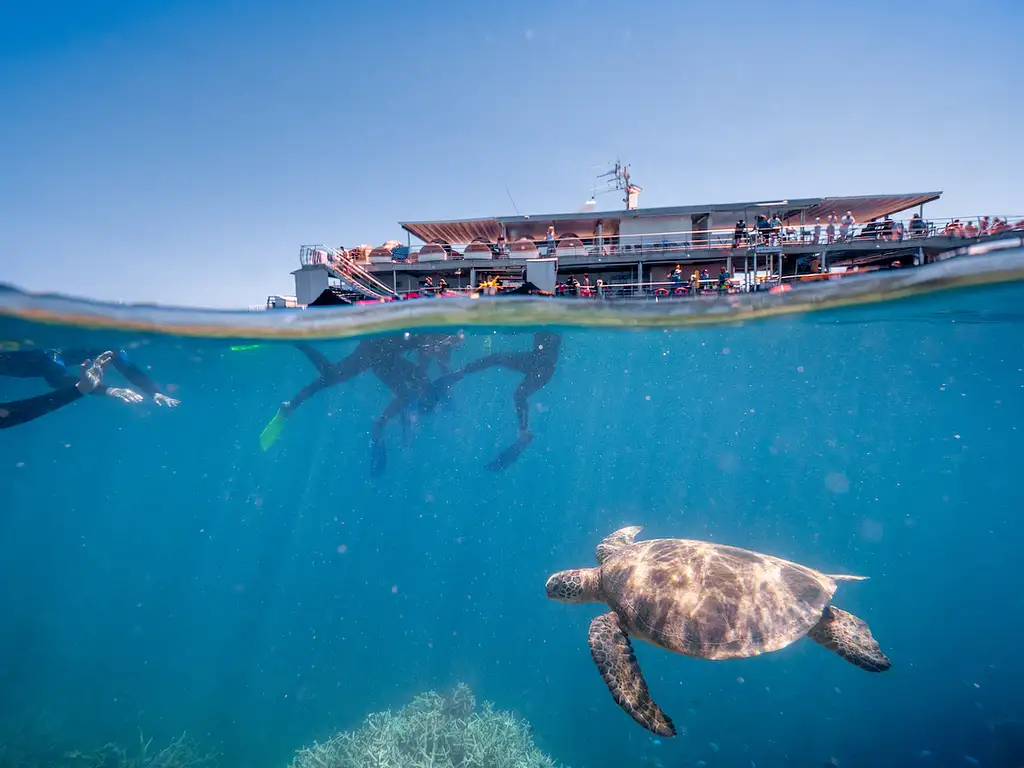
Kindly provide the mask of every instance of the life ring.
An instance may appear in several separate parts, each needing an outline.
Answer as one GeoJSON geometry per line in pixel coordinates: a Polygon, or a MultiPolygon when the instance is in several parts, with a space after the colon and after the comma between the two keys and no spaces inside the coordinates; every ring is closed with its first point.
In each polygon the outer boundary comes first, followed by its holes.
{"type": "Polygon", "coordinates": [[[655,296],[667,296],[669,292],[668,289],[662,288],[657,288],[654,292],[655,296]]]}
{"type": "Polygon", "coordinates": [[[680,297],[685,295],[686,293],[686,289],[682,287],[680,287],[675,289],[674,294],[675,296],[680,297]]]}

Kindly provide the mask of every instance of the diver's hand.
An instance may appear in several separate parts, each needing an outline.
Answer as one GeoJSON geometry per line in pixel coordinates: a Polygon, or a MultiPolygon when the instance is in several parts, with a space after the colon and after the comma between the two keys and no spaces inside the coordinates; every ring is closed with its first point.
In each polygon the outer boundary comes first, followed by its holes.
{"type": "Polygon", "coordinates": [[[153,400],[157,406],[163,406],[165,405],[170,408],[174,408],[180,404],[179,400],[160,393],[153,394],[153,400]]]}
{"type": "Polygon", "coordinates": [[[130,389],[122,388],[108,388],[105,393],[111,397],[117,398],[127,403],[134,404],[142,402],[144,400],[143,396],[130,389]]]}
{"type": "Polygon", "coordinates": [[[83,395],[92,393],[98,387],[102,384],[103,373],[106,367],[111,361],[113,357],[113,351],[105,351],[94,360],[96,361],[87,360],[82,363],[79,374],[79,380],[76,385],[78,389],[83,395]]]}

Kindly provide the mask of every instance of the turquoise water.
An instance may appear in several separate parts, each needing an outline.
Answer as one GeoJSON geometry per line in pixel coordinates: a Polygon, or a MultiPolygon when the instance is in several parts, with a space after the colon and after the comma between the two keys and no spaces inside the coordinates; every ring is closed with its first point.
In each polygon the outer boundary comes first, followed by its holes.
{"type": "MultiPolygon", "coordinates": [[[[298,408],[273,446],[262,452],[258,436],[281,405],[316,376],[292,341],[223,330],[204,336],[123,329],[133,310],[108,310],[107,329],[26,320],[24,307],[45,307],[44,299],[9,296],[1,336],[10,348],[94,346],[125,350],[181,405],[176,410],[89,397],[30,423],[0,431],[1,633],[0,765],[117,765],[64,756],[117,742],[137,750],[140,732],[158,746],[186,733],[225,766],[286,766],[300,748],[358,726],[369,713],[403,707],[416,695],[466,682],[477,697],[530,722],[535,745],[565,766],[944,766],[1024,764],[1022,697],[1021,452],[1024,409],[1024,281],[1014,280],[844,308],[799,311],[742,322],[688,325],[655,314],[560,321],[561,349],[554,377],[528,401],[533,443],[504,471],[485,468],[517,436],[512,394],[522,376],[496,368],[466,377],[432,413],[413,407],[386,427],[387,467],[372,472],[371,427],[391,396],[371,373],[329,389],[298,408]],[[682,537],[732,544],[797,561],[822,571],[867,575],[868,581],[841,584],[833,602],[866,620],[893,664],[885,674],[866,674],[808,639],[755,658],[710,663],[634,643],[654,699],[677,724],[679,736],[658,739],[617,708],[589,656],[586,630],[602,605],[565,605],[545,599],[544,582],[555,570],[591,566],[599,539],[625,525],[644,525],[640,538],[682,537]]],[[[494,352],[529,349],[537,326],[525,308],[518,323],[487,326],[486,317],[461,325],[419,316],[407,324],[454,336],[453,369],[494,352]]],[[[0,379],[3,403],[47,390],[42,381],[0,379]]],[[[364,337],[308,342],[334,362],[352,352],[364,337]]]]}

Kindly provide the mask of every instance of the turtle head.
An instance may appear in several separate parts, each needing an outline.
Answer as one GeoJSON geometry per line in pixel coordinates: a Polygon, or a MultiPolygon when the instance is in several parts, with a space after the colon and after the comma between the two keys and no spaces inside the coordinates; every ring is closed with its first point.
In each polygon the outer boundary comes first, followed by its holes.
{"type": "Polygon", "coordinates": [[[597,568],[587,568],[561,571],[550,576],[546,584],[546,593],[548,598],[561,602],[572,603],[604,602],[601,594],[599,572],[597,568]]]}

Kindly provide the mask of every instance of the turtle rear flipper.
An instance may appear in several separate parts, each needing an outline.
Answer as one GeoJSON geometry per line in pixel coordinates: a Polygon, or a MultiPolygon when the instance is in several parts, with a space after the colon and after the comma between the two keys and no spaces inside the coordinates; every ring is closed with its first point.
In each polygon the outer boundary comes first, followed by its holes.
{"type": "Polygon", "coordinates": [[[891,663],[874,638],[866,622],[850,613],[829,605],[824,608],[821,620],[808,632],[808,637],[864,670],[874,672],[882,672],[891,668],[891,663]]]}
{"type": "Polygon", "coordinates": [[[593,659],[617,704],[637,722],[654,733],[665,737],[676,736],[676,730],[671,720],[655,703],[652,699],[627,634],[623,631],[617,614],[610,612],[593,619],[589,631],[589,643],[593,659]]]}

